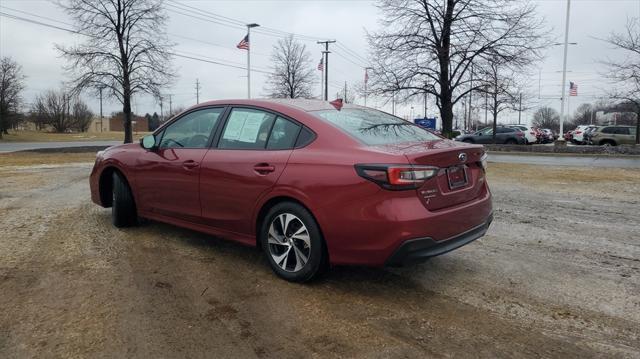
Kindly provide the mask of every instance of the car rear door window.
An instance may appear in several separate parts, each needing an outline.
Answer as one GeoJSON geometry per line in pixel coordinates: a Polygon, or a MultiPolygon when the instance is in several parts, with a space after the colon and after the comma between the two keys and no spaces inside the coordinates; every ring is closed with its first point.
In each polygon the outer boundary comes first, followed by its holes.
{"type": "Polygon", "coordinates": [[[209,144],[209,140],[212,132],[219,120],[224,108],[209,108],[191,112],[183,116],[166,127],[163,132],[159,147],[162,148],[207,148],[209,144]]]}
{"type": "Polygon", "coordinates": [[[291,121],[285,119],[281,117],[277,117],[267,143],[267,149],[274,150],[279,150],[290,149],[294,147],[297,138],[300,131],[301,126],[291,121]]]}
{"type": "Polygon", "coordinates": [[[265,149],[276,115],[271,113],[259,110],[243,108],[234,108],[231,112],[224,128],[218,147],[224,149],[265,149]]]}
{"type": "Polygon", "coordinates": [[[629,128],[625,127],[618,127],[617,130],[617,134],[625,135],[629,135],[630,133],[629,128]]]}
{"type": "Polygon", "coordinates": [[[607,127],[601,130],[603,131],[600,132],[604,133],[611,134],[615,133],[615,128],[611,127],[607,127]]]}
{"type": "Polygon", "coordinates": [[[344,108],[340,111],[334,110],[328,110],[312,111],[316,116],[325,121],[330,123],[354,138],[367,145],[379,145],[400,143],[407,142],[422,142],[426,141],[439,140],[439,137],[414,124],[391,115],[380,111],[364,108],[344,108]]]}

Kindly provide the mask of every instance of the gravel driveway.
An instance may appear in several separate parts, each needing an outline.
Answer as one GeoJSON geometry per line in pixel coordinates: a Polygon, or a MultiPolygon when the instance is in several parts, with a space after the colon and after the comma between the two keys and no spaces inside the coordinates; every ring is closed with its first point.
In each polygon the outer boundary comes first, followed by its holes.
{"type": "Polygon", "coordinates": [[[640,170],[608,169],[598,178],[586,169],[583,174],[546,166],[491,164],[489,176],[494,197],[495,219],[486,237],[458,250],[418,266],[396,269],[336,267],[323,279],[309,285],[291,284],[275,278],[259,251],[153,221],[133,229],[119,230],[110,225],[110,211],[90,204],[87,179],[92,164],[76,163],[46,166],[2,166],[0,176],[0,358],[27,357],[222,357],[241,358],[358,357],[377,358],[400,357],[640,357],[640,170]]]}

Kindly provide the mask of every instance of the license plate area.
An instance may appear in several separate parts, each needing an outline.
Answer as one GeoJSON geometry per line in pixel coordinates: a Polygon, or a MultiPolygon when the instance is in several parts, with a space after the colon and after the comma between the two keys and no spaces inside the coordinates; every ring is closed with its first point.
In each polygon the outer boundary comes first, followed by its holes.
{"type": "Polygon", "coordinates": [[[452,190],[460,188],[466,186],[468,182],[467,173],[467,165],[456,165],[458,166],[453,166],[446,169],[447,176],[449,187],[452,190]]]}

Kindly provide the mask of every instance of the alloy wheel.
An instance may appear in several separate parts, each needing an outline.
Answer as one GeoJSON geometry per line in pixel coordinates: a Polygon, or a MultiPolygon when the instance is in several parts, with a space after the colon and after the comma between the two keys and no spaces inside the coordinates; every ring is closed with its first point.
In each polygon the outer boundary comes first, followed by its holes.
{"type": "Polygon", "coordinates": [[[297,272],[303,268],[308,261],[311,251],[311,244],[309,231],[302,220],[298,217],[290,213],[281,213],[274,218],[269,227],[268,234],[268,246],[270,254],[274,262],[282,269],[288,272],[297,272]]]}

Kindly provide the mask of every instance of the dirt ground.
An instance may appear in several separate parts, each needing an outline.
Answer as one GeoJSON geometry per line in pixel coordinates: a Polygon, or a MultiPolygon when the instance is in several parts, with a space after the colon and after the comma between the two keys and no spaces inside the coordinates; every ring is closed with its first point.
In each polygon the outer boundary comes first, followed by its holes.
{"type": "Polygon", "coordinates": [[[274,277],[260,251],[153,221],[133,229],[119,230],[110,224],[110,210],[94,206],[89,199],[87,179],[92,163],[81,162],[46,164],[6,159],[0,169],[0,358],[63,357],[245,358],[354,357],[380,358],[399,357],[477,357],[500,358],[527,357],[575,357],[640,358],[640,171],[615,169],[593,170],[500,164],[490,164],[489,179],[494,196],[495,220],[486,237],[460,249],[417,266],[395,269],[337,267],[321,280],[307,285],[294,285],[274,277]]]}
{"type": "MultiPolygon", "coordinates": [[[[0,142],[49,142],[68,141],[121,140],[124,138],[124,133],[115,131],[95,132],[69,133],[57,133],[41,131],[23,130],[25,131],[15,131],[11,130],[8,134],[4,134],[0,140],[0,142]]],[[[150,133],[151,132],[141,132],[137,131],[133,133],[134,141],[150,133]]]]}

